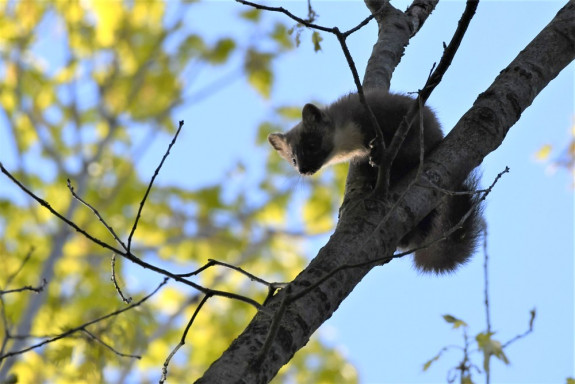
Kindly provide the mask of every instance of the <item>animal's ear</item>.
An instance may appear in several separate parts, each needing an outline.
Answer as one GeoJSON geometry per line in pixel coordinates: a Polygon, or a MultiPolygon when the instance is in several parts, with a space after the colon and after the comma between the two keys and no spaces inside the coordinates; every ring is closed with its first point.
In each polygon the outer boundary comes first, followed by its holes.
{"type": "Polygon", "coordinates": [[[324,119],[325,115],[317,106],[308,103],[303,107],[302,114],[302,119],[304,122],[311,123],[315,123],[320,122],[324,119]]]}
{"type": "Polygon", "coordinates": [[[268,140],[272,147],[285,159],[291,162],[291,155],[288,143],[284,134],[280,133],[272,133],[268,135],[268,140]]]}

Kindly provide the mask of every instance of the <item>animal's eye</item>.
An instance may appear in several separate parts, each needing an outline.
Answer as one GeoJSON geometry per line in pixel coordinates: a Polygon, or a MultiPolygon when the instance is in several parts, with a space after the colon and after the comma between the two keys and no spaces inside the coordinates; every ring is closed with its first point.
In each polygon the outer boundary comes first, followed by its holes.
{"type": "Polygon", "coordinates": [[[297,164],[296,158],[294,157],[293,156],[292,161],[293,166],[296,166],[297,164]]]}

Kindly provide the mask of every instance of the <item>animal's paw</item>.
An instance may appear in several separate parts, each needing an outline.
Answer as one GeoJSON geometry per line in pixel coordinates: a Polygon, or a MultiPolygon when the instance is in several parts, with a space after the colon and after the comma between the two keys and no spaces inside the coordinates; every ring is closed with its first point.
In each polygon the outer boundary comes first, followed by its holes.
{"type": "Polygon", "coordinates": [[[370,166],[374,167],[378,167],[381,162],[383,156],[383,152],[381,148],[381,145],[376,141],[376,137],[369,142],[370,155],[369,153],[369,162],[370,166]]]}

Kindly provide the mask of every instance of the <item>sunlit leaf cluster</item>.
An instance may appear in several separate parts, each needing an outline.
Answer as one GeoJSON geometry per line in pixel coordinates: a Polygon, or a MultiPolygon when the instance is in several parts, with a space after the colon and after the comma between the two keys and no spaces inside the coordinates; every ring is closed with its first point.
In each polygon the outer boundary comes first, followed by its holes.
{"type": "MultiPolygon", "coordinates": [[[[267,16],[256,10],[237,10],[238,18],[256,31],[257,39],[225,35],[207,40],[185,17],[203,4],[194,2],[122,1],[52,2],[24,0],[0,3],[0,114],[10,142],[11,154],[0,153],[0,159],[23,184],[80,227],[105,243],[117,245],[112,236],[91,210],[72,197],[67,179],[78,195],[96,209],[123,241],[127,239],[154,170],[138,171],[138,163],[156,139],[169,137],[176,129],[174,110],[201,99],[188,91],[198,67],[217,69],[225,65],[235,65],[239,74],[263,97],[271,96],[274,59],[295,46],[285,24],[265,21],[267,16]]],[[[333,226],[346,168],[339,167],[310,182],[298,182],[301,188],[286,183],[286,164],[270,151],[265,178],[227,195],[233,179],[194,190],[160,184],[153,186],[133,238],[132,252],[140,258],[178,273],[191,272],[212,258],[233,264],[271,281],[290,281],[305,266],[306,235],[327,233],[333,226]],[[301,221],[306,231],[294,231],[296,221],[301,221]],[[257,204],[249,197],[256,191],[260,197],[257,204]]],[[[42,293],[22,292],[4,295],[0,304],[5,315],[0,323],[1,353],[37,342],[125,306],[111,281],[111,253],[73,231],[2,177],[0,185],[0,290],[36,284],[46,277],[48,284],[42,293]],[[25,338],[4,339],[6,329],[25,338]]],[[[89,327],[91,335],[82,332],[0,363],[0,377],[16,377],[22,382],[119,382],[146,382],[159,377],[162,364],[180,338],[202,295],[172,281],[145,305],[89,327]],[[126,357],[121,354],[140,355],[141,359],[126,357]]],[[[256,311],[244,303],[213,297],[197,317],[184,346],[170,364],[169,379],[181,383],[200,375],[246,325],[256,311]]],[[[314,338],[277,377],[275,382],[356,382],[357,374],[339,351],[314,338]]],[[[226,268],[211,267],[193,280],[209,288],[238,293],[262,302],[268,290],[243,276],[226,268]]],[[[121,259],[116,261],[117,281],[126,295],[138,299],[155,288],[161,277],[121,259]]],[[[270,131],[284,129],[288,119],[296,118],[293,108],[285,107],[259,128],[259,145],[270,131]]],[[[240,163],[231,172],[245,172],[240,163]]]]}

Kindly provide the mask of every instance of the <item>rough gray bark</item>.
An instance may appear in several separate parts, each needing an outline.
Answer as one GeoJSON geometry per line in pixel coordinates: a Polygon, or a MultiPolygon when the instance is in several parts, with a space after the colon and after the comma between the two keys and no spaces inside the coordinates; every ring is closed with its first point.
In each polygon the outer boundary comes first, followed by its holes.
{"type": "MultiPolygon", "coordinates": [[[[376,17],[379,29],[377,41],[374,46],[370,58],[367,63],[366,72],[364,76],[363,85],[366,88],[382,88],[389,89],[392,74],[404,53],[405,48],[409,43],[409,39],[418,32],[439,1],[437,0],[415,0],[405,13],[398,10],[388,3],[384,5],[385,9],[380,13],[376,17]]],[[[365,0],[367,6],[373,14],[377,12],[382,5],[381,0],[365,0]]]]}
{"type": "MultiPolygon", "coordinates": [[[[305,344],[316,329],[333,314],[340,304],[374,265],[341,270],[305,295],[283,307],[282,302],[287,295],[293,295],[312,285],[338,267],[360,263],[392,254],[399,239],[437,204],[441,196],[436,189],[416,187],[409,189],[394,209],[386,211],[387,204],[367,199],[369,188],[365,187],[365,180],[371,178],[369,170],[356,166],[348,180],[346,195],[337,229],[328,242],[305,270],[285,289],[281,291],[262,308],[243,332],[205,373],[198,383],[265,383],[270,381],[281,367],[305,344]],[[283,312],[276,334],[262,361],[257,361],[278,309],[283,312]]],[[[557,15],[477,99],[473,106],[461,119],[436,151],[424,162],[423,177],[440,187],[448,189],[459,182],[489,154],[501,144],[508,131],[541,90],[575,58],[575,0],[570,0],[557,15]]],[[[383,47],[374,47],[374,56],[369,61],[374,67],[379,60],[398,63],[403,48],[399,47],[391,61],[383,47]]],[[[382,72],[380,66],[376,74],[366,74],[366,81],[375,86],[384,86],[389,83],[388,77],[378,81],[379,76],[391,76],[394,66],[382,72]]],[[[410,180],[406,180],[391,191],[390,199],[393,204],[410,180]]],[[[388,30],[399,30],[385,25],[380,27],[379,41],[388,30]]],[[[383,24],[388,23],[385,17],[377,21],[383,24]]]]}

